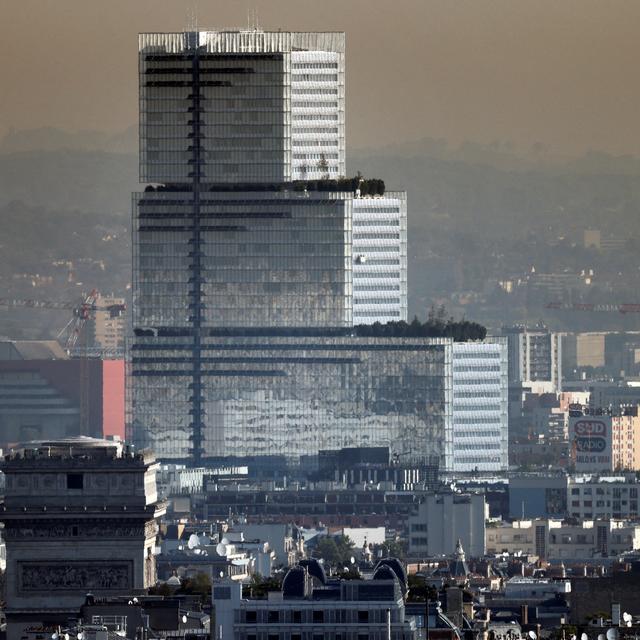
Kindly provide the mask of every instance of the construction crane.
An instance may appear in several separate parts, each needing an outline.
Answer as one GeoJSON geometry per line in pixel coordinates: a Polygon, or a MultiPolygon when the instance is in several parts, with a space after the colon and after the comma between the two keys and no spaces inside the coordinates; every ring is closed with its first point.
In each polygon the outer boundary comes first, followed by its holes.
{"type": "Polygon", "coordinates": [[[622,314],[635,313],[640,313],[640,303],[612,304],[578,303],[549,302],[545,306],[546,309],[555,310],[581,311],[592,312],[617,312],[622,314]]]}
{"type": "Polygon", "coordinates": [[[16,299],[0,298],[0,307],[13,308],[62,309],[72,310],[72,316],[65,326],[61,329],[56,338],[64,347],[67,354],[79,360],[79,379],[80,421],[81,433],[89,433],[91,427],[89,423],[90,411],[90,370],[89,359],[92,357],[119,356],[123,355],[114,352],[88,346],[86,331],[84,331],[84,345],[78,348],[78,341],[88,320],[94,319],[97,311],[107,311],[111,318],[120,317],[126,310],[126,304],[117,304],[102,306],[97,305],[100,294],[94,289],[87,294],[83,296],[80,303],[31,299],[16,299]]]}
{"type": "MultiPolygon", "coordinates": [[[[32,299],[22,299],[0,298],[0,307],[13,308],[57,309],[74,311],[72,316],[65,326],[57,334],[56,338],[70,355],[82,355],[82,351],[76,346],[79,338],[88,320],[94,319],[97,311],[107,311],[111,318],[120,317],[126,310],[126,304],[116,304],[104,306],[99,306],[97,302],[100,296],[98,290],[94,289],[84,296],[80,303],[32,299]]],[[[99,349],[85,347],[86,353],[92,355],[102,355],[99,349]]]]}

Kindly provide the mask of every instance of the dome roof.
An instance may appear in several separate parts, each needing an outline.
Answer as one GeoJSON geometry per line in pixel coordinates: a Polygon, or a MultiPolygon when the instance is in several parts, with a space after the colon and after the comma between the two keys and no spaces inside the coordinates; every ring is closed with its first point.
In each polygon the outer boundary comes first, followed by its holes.
{"type": "Polygon", "coordinates": [[[309,559],[304,559],[299,561],[299,566],[306,568],[310,576],[319,580],[322,585],[326,584],[327,577],[323,567],[314,557],[309,559]]]}
{"type": "Polygon", "coordinates": [[[376,566],[376,570],[382,566],[388,566],[394,573],[399,581],[404,594],[408,593],[408,581],[405,569],[402,563],[397,558],[388,557],[380,560],[376,566]]]}
{"type": "Polygon", "coordinates": [[[288,598],[304,598],[307,592],[307,580],[308,574],[306,568],[298,565],[291,568],[285,576],[282,585],[282,589],[283,597],[288,598]]]}
{"type": "Polygon", "coordinates": [[[378,565],[374,572],[373,576],[373,580],[394,580],[399,582],[396,573],[387,565],[378,565]]]}

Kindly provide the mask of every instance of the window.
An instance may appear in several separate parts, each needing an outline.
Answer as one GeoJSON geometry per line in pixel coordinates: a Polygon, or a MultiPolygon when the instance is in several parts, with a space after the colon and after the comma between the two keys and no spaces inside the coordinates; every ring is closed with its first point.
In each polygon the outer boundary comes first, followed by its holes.
{"type": "Polygon", "coordinates": [[[267,618],[267,622],[270,623],[278,623],[280,620],[279,611],[277,610],[269,610],[268,613],[267,618]]]}
{"type": "Polygon", "coordinates": [[[359,610],[358,613],[358,623],[361,624],[368,623],[369,621],[369,612],[365,610],[366,611],[359,610]]]}
{"type": "Polygon", "coordinates": [[[313,613],[312,619],[313,623],[323,623],[324,621],[324,611],[322,610],[314,610],[313,613]]]}
{"type": "Polygon", "coordinates": [[[257,623],[257,611],[253,610],[250,610],[246,611],[246,623],[257,623]]]}
{"type": "Polygon", "coordinates": [[[83,490],[83,474],[79,473],[67,473],[67,489],[79,490],[83,490]]]}
{"type": "MultiPolygon", "coordinates": [[[[295,611],[295,609],[292,613],[292,622],[295,624],[301,624],[302,622],[302,615],[301,611],[295,611]]],[[[293,636],[292,635],[292,640],[293,640],[293,636]]]]}

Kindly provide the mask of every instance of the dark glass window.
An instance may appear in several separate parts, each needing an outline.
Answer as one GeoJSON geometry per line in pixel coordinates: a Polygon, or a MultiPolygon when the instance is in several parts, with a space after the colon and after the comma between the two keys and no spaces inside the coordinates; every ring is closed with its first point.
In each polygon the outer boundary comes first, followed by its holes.
{"type": "Polygon", "coordinates": [[[83,489],[83,474],[79,473],[67,473],[67,489],[83,489]]]}

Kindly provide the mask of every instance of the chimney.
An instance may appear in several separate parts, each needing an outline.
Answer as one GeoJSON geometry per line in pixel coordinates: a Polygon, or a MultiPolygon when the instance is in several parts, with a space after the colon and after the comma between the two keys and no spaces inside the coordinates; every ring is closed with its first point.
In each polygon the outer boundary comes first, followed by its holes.
{"type": "Polygon", "coordinates": [[[621,612],[621,607],[620,603],[612,603],[611,608],[611,616],[612,626],[620,626],[621,612]]]}
{"type": "Polygon", "coordinates": [[[522,606],[521,604],[521,626],[523,627],[529,624],[528,617],[528,606],[527,604],[523,604],[522,606]]]}

